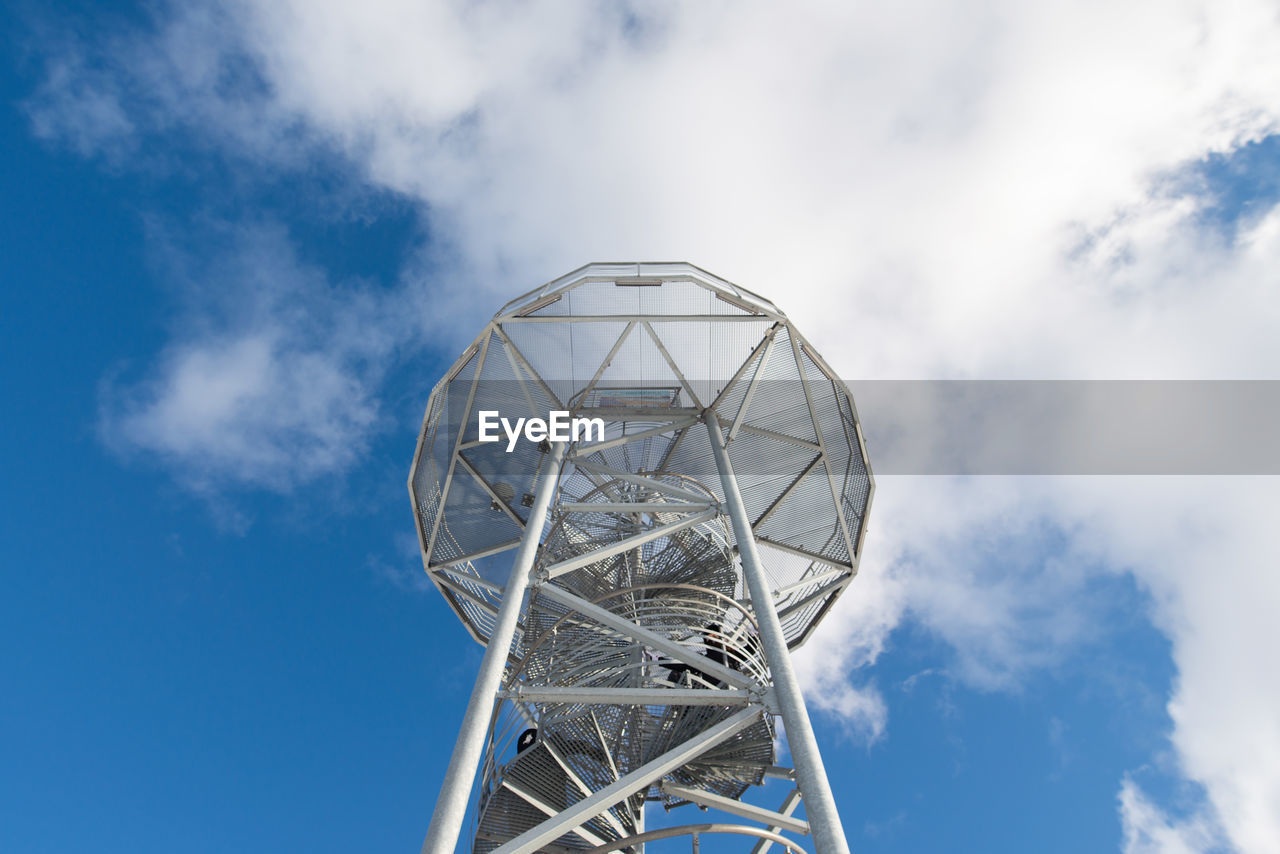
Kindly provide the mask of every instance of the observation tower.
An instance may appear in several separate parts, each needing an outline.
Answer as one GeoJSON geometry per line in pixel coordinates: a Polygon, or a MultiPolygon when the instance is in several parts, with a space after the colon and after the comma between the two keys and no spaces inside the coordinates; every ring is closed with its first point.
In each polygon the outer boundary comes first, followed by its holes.
{"type": "Polygon", "coordinates": [[[789,654],[804,643],[857,572],[874,485],[854,404],[846,387],[772,302],[687,263],[590,264],[513,300],[498,312],[432,391],[408,483],[426,571],[471,636],[486,649],[422,851],[426,854],[609,851],[665,850],[663,838],[699,845],[707,834],[737,833],[746,847],[843,854],[849,850],[789,654]],[[754,805],[743,797],[772,776],[794,784],[779,806],[754,805]],[[784,724],[794,768],[777,765],[778,718],[784,724]],[[480,781],[467,843],[459,842],[478,770],[480,781]],[[733,821],[709,823],[689,804],[728,813],[733,821]]]}

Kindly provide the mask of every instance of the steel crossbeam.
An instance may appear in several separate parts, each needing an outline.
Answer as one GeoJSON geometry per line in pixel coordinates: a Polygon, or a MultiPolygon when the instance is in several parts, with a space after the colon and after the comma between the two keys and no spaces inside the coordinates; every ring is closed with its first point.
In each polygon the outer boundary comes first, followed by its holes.
{"type": "Polygon", "coordinates": [[[654,477],[643,474],[624,471],[599,463],[585,459],[575,454],[569,457],[574,466],[599,475],[630,483],[675,497],[689,502],[706,502],[709,497],[706,493],[699,493],[666,483],[654,477]]]}
{"type": "MultiPolygon", "coordinates": [[[[778,811],[781,815],[791,816],[802,801],[801,791],[797,788],[790,791],[784,800],[778,811]]],[[[772,846],[775,840],[768,837],[762,837],[752,849],[751,854],[765,854],[772,846]]],[[[770,826],[769,831],[776,834],[782,828],[775,826],[770,826]]]]}
{"type": "Polygon", "coordinates": [[[709,521],[719,515],[716,509],[709,509],[697,515],[665,524],[613,543],[601,548],[552,565],[544,569],[548,578],[554,578],[624,552],[629,551],[649,542],[659,539],[694,525],[709,521]]]}
{"type": "Polygon", "coordinates": [[[759,709],[747,708],[643,765],[566,810],[534,827],[496,849],[492,854],[531,854],[543,846],[584,823],[606,809],[634,793],[646,788],[656,780],[686,764],[755,723],[762,713],[759,709]]]}
{"type": "Polygon", "coordinates": [[[698,423],[697,419],[691,416],[687,416],[676,420],[637,432],[623,435],[613,439],[605,440],[589,444],[580,444],[575,453],[575,457],[584,457],[602,451],[628,444],[654,436],[673,432],[698,423]]]}
{"type": "Polygon", "coordinates": [[[697,653],[665,636],[644,628],[619,615],[585,600],[553,584],[547,583],[539,588],[541,595],[547,596],[624,635],[649,646],[697,669],[707,675],[741,688],[751,689],[760,687],[750,677],[697,653]]]}
{"type": "Polygon", "coordinates": [[[659,785],[662,791],[673,796],[703,806],[716,809],[764,824],[774,831],[786,830],[807,835],[811,832],[808,822],[777,812],[745,803],[739,800],[677,784],[665,780],[659,785]]]}
{"type": "Polygon", "coordinates": [[[564,512],[639,513],[687,513],[711,508],[711,501],[697,502],[563,502],[558,505],[558,509],[564,512]]]}
{"type": "Polygon", "coordinates": [[[608,705],[652,705],[691,706],[700,705],[745,706],[760,699],[754,693],[743,689],[691,688],[580,687],[575,686],[520,686],[499,692],[499,698],[525,703],[608,705]]]}

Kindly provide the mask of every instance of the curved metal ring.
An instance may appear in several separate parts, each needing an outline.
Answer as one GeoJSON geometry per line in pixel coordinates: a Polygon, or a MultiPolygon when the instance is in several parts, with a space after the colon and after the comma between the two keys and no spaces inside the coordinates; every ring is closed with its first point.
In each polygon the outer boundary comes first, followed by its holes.
{"type": "Polygon", "coordinates": [[[735,834],[759,837],[783,845],[788,854],[805,854],[804,850],[788,838],[777,833],[745,825],[715,823],[707,824],[684,825],[645,832],[589,849],[583,854],[607,854],[634,845],[677,836],[717,833],[735,834]]]}

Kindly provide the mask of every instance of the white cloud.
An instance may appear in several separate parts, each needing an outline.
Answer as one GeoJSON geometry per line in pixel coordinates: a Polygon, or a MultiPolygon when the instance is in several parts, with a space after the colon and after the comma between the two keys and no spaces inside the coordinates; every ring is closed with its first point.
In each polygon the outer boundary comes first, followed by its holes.
{"type": "Polygon", "coordinates": [[[1146,828],[1127,844],[1135,851],[1162,850],[1140,846],[1200,840],[1190,851],[1221,850],[1223,839],[1242,852],[1266,852],[1280,836],[1280,688],[1275,678],[1273,653],[1280,636],[1273,619],[1280,605],[1280,582],[1271,568],[1280,564],[1280,551],[1270,519],[1280,502],[1280,483],[1273,477],[1153,477],[991,478],[882,478],[863,574],[838,606],[804,668],[819,695],[837,672],[851,674],[878,655],[889,631],[907,614],[954,648],[952,675],[982,689],[1015,687],[1026,674],[1107,642],[1114,605],[1101,598],[1109,589],[1097,581],[1130,572],[1150,599],[1151,617],[1170,641],[1178,675],[1168,704],[1177,772],[1204,786],[1206,802],[1168,829],[1146,820],[1159,813],[1135,791],[1124,805],[1126,820],[1146,828]],[[1045,538],[1062,538],[1058,548],[1044,548],[1045,538]]]}
{"type": "Polygon", "coordinates": [[[1280,604],[1280,581],[1270,569],[1280,563],[1280,552],[1270,519],[1280,499],[1280,487],[1275,478],[1157,478],[1080,484],[1071,501],[1080,515],[1093,514],[1088,530],[1093,546],[1120,566],[1130,568],[1153,593],[1156,621],[1169,636],[1178,668],[1176,688],[1169,705],[1178,760],[1188,777],[1201,783],[1231,842],[1242,852],[1267,851],[1280,835],[1280,684],[1274,679],[1275,615],[1280,604]]]}
{"type": "Polygon", "coordinates": [[[1172,819],[1148,799],[1144,792],[1130,778],[1123,781],[1119,797],[1120,811],[1123,833],[1123,849],[1126,854],[1199,854],[1213,850],[1220,850],[1221,840],[1212,818],[1199,814],[1183,820],[1172,819]]]}
{"type": "Polygon", "coordinates": [[[101,430],[109,445],[125,453],[143,451],[162,459],[184,485],[206,492],[229,486],[252,486],[286,490],[324,474],[342,471],[360,458],[380,417],[377,392],[385,362],[413,327],[393,313],[394,295],[361,288],[334,289],[320,272],[299,262],[280,228],[233,229],[227,259],[207,270],[182,269],[206,260],[176,252],[169,270],[177,278],[192,277],[184,289],[188,306],[173,341],[143,378],[129,384],[111,383],[105,388],[101,430]]]}
{"type": "MultiPolygon", "coordinates": [[[[1270,2],[1081,2],[966,4],[933,0],[892,5],[667,4],[599,9],[561,4],[426,4],[384,1],[241,4],[220,15],[189,5],[162,18],[157,31],[113,46],[136,60],[70,79],[56,65],[30,106],[37,128],[91,151],[135,130],[198,129],[231,156],[284,167],[319,151],[340,153],[371,182],[424,202],[448,287],[478,306],[592,260],[687,259],[777,298],[835,367],[851,377],[1270,378],[1278,361],[1280,215],[1274,210],[1232,236],[1201,226],[1202,200],[1170,178],[1213,152],[1229,152],[1280,128],[1280,25],[1270,2]],[[234,85],[247,60],[252,84],[234,85]]],[[[1280,644],[1271,616],[1280,608],[1266,508],[1277,506],[1272,481],[914,481],[882,479],[864,571],[824,630],[831,641],[801,663],[829,707],[873,739],[886,723],[874,685],[834,680],[874,661],[892,628],[910,614],[956,648],[956,675],[982,687],[1008,685],[1089,640],[1088,574],[1107,568],[1131,573],[1152,595],[1153,617],[1171,639],[1179,676],[1169,705],[1180,766],[1204,791],[1232,846],[1262,852],[1280,835],[1280,718],[1266,651],[1280,644]],[[1070,542],[1051,562],[1036,556],[1047,525],[1070,542]]],[[[351,332],[331,337],[277,323],[268,308],[221,332],[174,343],[151,380],[117,410],[113,423],[131,443],[214,477],[284,485],[348,463],[377,414],[369,356],[351,332]]],[[[1130,850],[1204,848],[1200,825],[1172,822],[1127,782],[1120,801],[1130,850]]],[[[324,308],[320,330],[340,315],[324,308]]]]}
{"type": "Polygon", "coordinates": [[[121,147],[128,148],[132,143],[137,129],[122,104],[117,80],[111,77],[94,75],[87,71],[78,53],[68,52],[49,62],[45,78],[33,99],[35,106],[28,111],[33,131],[37,137],[66,144],[83,156],[105,151],[118,154],[121,147]]]}

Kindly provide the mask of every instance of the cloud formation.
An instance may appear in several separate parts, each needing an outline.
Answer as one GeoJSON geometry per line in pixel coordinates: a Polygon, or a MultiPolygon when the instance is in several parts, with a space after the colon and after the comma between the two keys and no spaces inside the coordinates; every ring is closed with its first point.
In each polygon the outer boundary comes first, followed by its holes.
{"type": "Polygon", "coordinates": [[[249,486],[283,491],[327,473],[341,472],[360,459],[381,416],[378,392],[385,365],[414,326],[392,310],[394,296],[368,287],[331,285],[323,272],[300,261],[281,227],[257,224],[251,228],[220,226],[222,250],[212,268],[192,269],[205,261],[204,252],[172,248],[165,268],[184,308],[172,341],[142,378],[128,385],[117,378],[104,387],[101,432],[109,445],[124,453],[144,452],[163,461],[182,484],[204,493],[231,486],[249,486]]]}
{"type": "MultiPolygon", "coordinates": [[[[850,378],[1271,378],[1278,357],[1280,213],[1268,202],[1224,230],[1213,188],[1188,178],[1209,155],[1228,156],[1280,129],[1280,24],[1269,2],[966,4],[932,0],[893,5],[655,4],[642,7],[496,3],[381,3],[188,4],[163,11],[150,31],[116,34],[94,48],[73,44],[50,61],[46,82],[27,104],[36,132],[91,155],[135,146],[144,161],[183,133],[217,156],[267,169],[302,170],[317,157],[337,157],[365,181],[422,204],[432,237],[427,323],[458,344],[474,327],[439,321],[465,294],[471,311],[591,260],[686,259],[775,297],[837,369],[850,378]]],[[[829,642],[802,663],[826,708],[872,739],[886,726],[883,700],[860,676],[904,618],[917,620],[955,648],[954,678],[997,688],[1085,643],[1091,632],[1090,576],[1128,571],[1151,596],[1153,620],[1170,636],[1179,675],[1169,707],[1180,769],[1206,789],[1202,813],[1170,819],[1131,781],[1117,781],[1128,850],[1207,850],[1219,832],[1239,851],[1262,851],[1280,835],[1280,706],[1263,652],[1280,642],[1268,616],[1280,606],[1264,509],[1277,501],[1273,481],[882,481],[863,574],[824,628],[829,642]],[[1069,544],[1045,553],[1046,530],[1069,544]]],[[[108,407],[108,433],[201,476],[279,488],[351,463],[378,418],[376,361],[411,335],[374,307],[345,321],[321,275],[254,303],[254,310],[173,342],[149,376],[108,407]]],[[[270,269],[258,282],[299,281],[295,270],[270,269]]]]}
{"type": "Polygon", "coordinates": [[[1181,820],[1171,818],[1147,798],[1139,787],[1131,779],[1125,778],[1119,796],[1120,812],[1123,825],[1123,851],[1127,854],[1190,854],[1218,848],[1222,841],[1212,822],[1199,815],[1181,820]]]}

